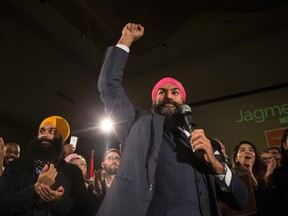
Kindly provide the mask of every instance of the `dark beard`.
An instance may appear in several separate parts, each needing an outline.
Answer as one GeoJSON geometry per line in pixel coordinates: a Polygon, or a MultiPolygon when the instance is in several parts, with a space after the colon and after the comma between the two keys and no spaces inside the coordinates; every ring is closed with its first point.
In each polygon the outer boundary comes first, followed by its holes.
{"type": "Polygon", "coordinates": [[[43,138],[39,139],[36,137],[31,141],[29,146],[28,149],[28,155],[27,155],[29,164],[33,164],[35,160],[36,161],[39,160],[45,163],[49,162],[55,164],[59,162],[63,155],[63,150],[62,139],[58,138],[51,140],[43,138]],[[42,142],[43,140],[47,142],[50,142],[50,144],[43,144],[42,142]]]}
{"type": "Polygon", "coordinates": [[[115,166],[111,167],[106,167],[105,165],[105,169],[104,169],[106,173],[106,175],[115,175],[118,169],[119,168],[113,167],[115,166]]]}
{"type": "Polygon", "coordinates": [[[167,98],[158,104],[154,104],[153,107],[154,112],[165,116],[164,129],[171,131],[175,130],[177,126],[183,127],[184,125],[185,127],[185,123],[183,114],[181,112],[181,105],[175,102],[168,98],[167,98]],[[174,110],[171,110],[164,105],[168,103],[170,103],[176,106],[174,110]]]}
{"type": "Polygon", "coordinates": [[[173,114],[178,112],[181,113],[181,105],[168,98],[166,98],[158,104],[157,105],[154,103],[152,108],[154,112],[165,116],[168,117],[173,114]],[[170,107],[166,107],[165,104],[169,104],[167,103],[172,104],[176,107],[172,109],[170,107]]]}

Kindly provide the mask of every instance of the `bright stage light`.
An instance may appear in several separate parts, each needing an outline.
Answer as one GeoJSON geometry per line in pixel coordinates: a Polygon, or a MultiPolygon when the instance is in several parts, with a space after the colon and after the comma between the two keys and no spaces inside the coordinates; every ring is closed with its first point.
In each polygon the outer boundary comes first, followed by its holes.
{"type": "Polygon", "coordinates": [[[104,132],[108,132],[112,130],[113,128],[113,124],[110,119],[106,119],[102,121],[101,126],[101,127],[104,132]]]}

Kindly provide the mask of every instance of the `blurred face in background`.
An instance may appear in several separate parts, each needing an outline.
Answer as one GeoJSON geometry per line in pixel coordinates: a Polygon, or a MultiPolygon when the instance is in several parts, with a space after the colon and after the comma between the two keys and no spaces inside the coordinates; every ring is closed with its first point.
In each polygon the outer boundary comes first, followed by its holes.
{"type": "Polygon", "coordinates": [[[103,169],[105,170],[106,177],[108,175],[115,175],[117,170],[118,170],[120,162],[120,156],[117,152],[113,152],[114,151],[107,153],[107,154],[101,164],[103,169]]]}
{"type": "Polygon", "coordinates": [[[261,153],[261,158],[264,163],[266,167],[270,164],[273,157],[274,156],[270,153],[268,152],[265,152],[261,153]]]}
{"type": "Polygon", "coordinates": [[[69,163],[73,164],[77,166],[81,169],[83,176],[84,177],[88,176],[87,175],[87,166],[86,162],[84,158],[77,157],[72,159],[71,159],[69,163]]]}
{"type": "Polygon", "coordinates": [[[277,149],[270,148],[272,149],[268,149],[268,152],[272,154],[273,158],[274,157],[278,164],[280,164],[281,156],[282,158],[281,152],[277,149]]]}
{"type": "Polygon", "coordinates": [[[20,147],[15,143],[7,143],[4,148],[4,162],[7,164],[11,163],[13,160],[20,157],[20,147]]]}

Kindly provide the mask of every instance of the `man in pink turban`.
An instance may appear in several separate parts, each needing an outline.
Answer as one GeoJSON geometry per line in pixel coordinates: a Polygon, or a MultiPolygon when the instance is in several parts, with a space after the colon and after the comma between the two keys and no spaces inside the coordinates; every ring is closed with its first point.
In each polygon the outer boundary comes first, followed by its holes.
{"type": "Polygon", "coordinates": [[[126,94],[122,85],[123,72],[132,43],[142,37],[144,33],[144,27],[139,24],[129,23],[122,29],[122,35],[116,46],[112,46],[107,49],[98,81],[98,88],[107,113],[116,121],[115,130],[117,137],[124,148],[119,168],[107,194],[96,216],[134,215],[141,216],[163,216],[168,215],[172,216],[205,215],[222,215],[219,204],[220,200],[235,209],[239,210],[245,207],[247,199],[247,192],[245,184],[235,175],[230,170],[225,161],[220,145],[214,145],[201,129],[196,129],[192,131],[186,131],[185,120],[182,109],[186,99],[186,92],[181,83],[174,78],[168,77],[161,79],[154,87],[151,95],[153,106],[153,112],[134,108],[126,94]],[[113,208],[110,207],[113,202],[113,208]]]}
{"type": "Polygon", "coordinates": [[[157,113],[159,113],[168,117],[168,116],[173,118],[172,119],[177,122],[172,122],[172,124],[176,123],[177,126],[178,122],[180,124],[184,124],[183,122],[181,123],[181,119],[183,120],[181,113],[181,106],[186,100],[186,93],[184,88],[181,83],[177,80],[173,78],[169,77],[165,77],[156,83],[152,91],[151,95],[153,106],[153,111],[157,113]]]}
{"type": "Polygon", "coordinates": [[[177,90],[180,92],[183,102],[187,101],[186,100],[186,92],[182,84],[177,80],[173,78],[169,77],[165,77],[157,82],[153,88],[151,95],[152,100],[153,104],[156,100],[157,95],[158,91],[162,86],[163,89],[163,86],[167,84],[171,84],[177,87],[174,89],[177,90]]]}

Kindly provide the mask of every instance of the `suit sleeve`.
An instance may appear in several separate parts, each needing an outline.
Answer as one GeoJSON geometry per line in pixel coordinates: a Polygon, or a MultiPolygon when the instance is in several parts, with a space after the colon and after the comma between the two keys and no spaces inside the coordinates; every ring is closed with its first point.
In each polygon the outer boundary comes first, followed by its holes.
{"type": "Polygon", "coordinates": [[[105,55],[104,61],[101,69],[98,81],[98,89],[100,93],[100,97],[105,106],[105,110],[108,117],[114,121],[114,127],[117,136],[120,142],[124,144],[124,139],[130,128],[133,122],[135,116],[135,112],[134,108],[126,94],[122,85],[122,77],[126,62],[128,58],[128,53],[122,49],[118,47],[112,46],[107,49],[105,55]]]}

